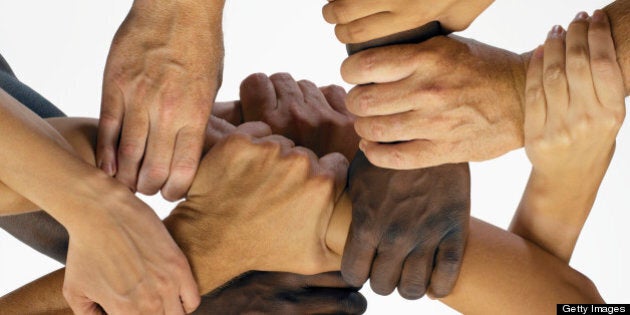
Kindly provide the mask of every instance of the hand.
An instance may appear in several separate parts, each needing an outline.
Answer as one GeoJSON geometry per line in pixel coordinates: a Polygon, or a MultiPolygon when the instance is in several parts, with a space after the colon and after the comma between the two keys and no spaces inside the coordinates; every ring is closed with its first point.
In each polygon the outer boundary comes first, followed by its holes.
{"type": "Polygon", "coordinates": [[[116,198],[123,196],[128,200],[132,200],[136,197],[119,183],[116,189],[102,189],[108,192],[108,204],[117,211],[114,213],[95,212],[83,208],[83,220],[76,225],[68,228],[70,236],[63,293],[73,311],[77,314],[125,314],[182,314],[192,312],[198,305],[200,299],[197,286],[186,258],[170,236],[162,223],[152,210],[139,200],[131,204],[118,202],[116,198]]]}
{"type": "Polygon", "coordinates": [[[376,48],[363,51],[349,57],[342,65],[342,75],[347,82],[353,84],[377,83],[355,87],[348,93],[346,104],[349,111],[358,116],[354,126],[361,139],[360,148],[375,166],[397,169],[413,169],[443,164],[485,160],[494,158],[523,145],[523,115],[522,110],[525,70],[523,58],[515,54],[463,38],[439,36],[418,44],[376,48]]]}
{"type": "Polygon", "coordinates": [[[235,276],[249,270],[284,271],[305,274],[313,274],[333,270],[339,267],[341,257],[327,249],[325,239],[326,231],[334,205],[344,188],[348,162],[340,153],[334,153],[318,159],[311,150],[295,146],[290,140],[280,136],[272,135],[268,126],[260,122],[244,124],[238,127],[235,132],[217,142],[204,157],[185,202],[179,205],[165,221],[178,244],[188,255],[202,292],[207,292],[235,276]],[[233,273],[226,279],[221,279],[220,270],[225,276],[225,269],[233,273]]]}
{"type": "Polygon", "coordinates": [[[303,80],[296,82],[288,73],[278,73],[268,77],[262,73],[251,75],[242,82],[240,91],[242,113],[245,121],[262,121],[270,125],[274,134],[280,134],[292,140],[298,145],[312,149],[319,157],[334,152],[341,152],[349,161],[353,158],[358,148],[359,139],[353,128],[354,117],[345,109],[345,90],[341,87],[333,85],[320,88],[310,81],[303,80]]]}
{"type": "Polygon", "coordinates": [[[367,303],[365,297],[358,292],[356,288],[349,287],[342,279],[338,272],[333,272],[312,276],[308,276],[286,273],[255,272],[249,272],[234,279],[225,286],[202,298],[202,303],[194,314],[209,314],[213,313],[226,314],[242,314],[246,313],[275,314],[362,314],[366,311],[367,303]]]}
{"type": "Polygon", "coordinates": [[[525,149],[537,175],[545,174],[547,178],[562,178],[563,185],[576,184],[583,187],[586,178],[602,178],[612,157],[616,136],[625,117],[624,90],[623,79],[617,59],[608,19],[601,11],[597,11],[589,23],[586,13],[580,13],[571,25],[567,34],[558,26],[551,31],[544,47],[538,48],[533,55],[528,70],[525,115],[525,149]]]}
{"type": "Polygon", "coordinates": [[[200,159],[206,125],[217,90],[221,83],[223,49],[221,29],[221,19],[222,1],[197,1],[193,4],[177,1],[167,2],[163,1],[151,2],[136,0],[128,16],[119,29],[113,41],[104,75],[103,96],[97,148],[97,165],[132,189],[151,196],[161,190],[164,197],[171,201],[183,197],[194,177],[200,159]]]}
{"type": "Polygon", "coordinates": [[[404,172],[377,168],[371,165],[364,155],[359,152],[349,168],[349,191],[353,206],[352,221],[342,261],[342,273],[346,282],[356,286],[362,285],[369,277],[373,291],[382,295],[390,294],[397,285],[399,293],[407,299],[419,299],[429,290],[436,298],[449,294],[457,279],[463,256],[470,215],[470,177],[468,164],[455,164],[404,172]]]}
{"type": "Polygon", "coordinates": [[[494,0],[475,0],[471,1],[455,0],[432,1],[426,0],[374,0],[367,3],[359,0],[328,0],[328,4],[323,7],[323,16],[328,23],[336,24],[335,31],[338,39],[344,43],[358,43],[367,41],[419,27],[434,21],[439,21],[442,27],[450,31],[461,31],[468,27],[476,17],[491,4],[494,0]]]}

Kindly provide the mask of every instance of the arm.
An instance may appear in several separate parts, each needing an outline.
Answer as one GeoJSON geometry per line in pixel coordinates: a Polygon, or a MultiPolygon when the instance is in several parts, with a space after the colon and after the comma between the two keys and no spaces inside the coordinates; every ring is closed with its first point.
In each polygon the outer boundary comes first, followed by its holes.
{"type": "Polygon", "coordinates": [[[568,262],[583,226],[588,216],[614,151],[616,136],[625,116],[624,88],[621,70],[618,63],[607,17],[602,11],[596,11],[589,23],[586,13],[578,15],[566,33],[559,27],[550,32],[543,51],[540,47],[532,56],[529,66],[525,113],[525,149],[532,164],[532,172],[522,200],[510,228],[513,232],[540,245],[545,250],[568,262]],[[576,51],[589,51],[588,55],[571,53],[576,51]]]}
{"type": "MultiPolygon", "coordinates": [[[[548,313],[554,311],[556,303],[604,303],[590,280],[556,257],[546,252],[535,244],[484,222],[472,218],[470,232],[459,278],[451,294],[441,301],[457,310],[466,314],[511,313],[515,314],[523,311],[525,305],[528,313],[548,313]]],[[[44,311],[65,304],[59,291],[52,291],[60,288],[61,276],[50,276],[31,283],[0,299],[0,307],[15,306],[25,308],[24,312],[31,314],[40,314],[44,311]],[[38,303],[30,303],[34,296],[43,297],[38,303]]],[[[342,253],[351,218],[351,203],[345,194],[337,204],[328,229],[326,242],[333,252],[342,253]]],[[[275,243],[276,249],[267,251],[280,260],[286,260],[284,253],[280,248],[279,243],[275,243]]],[[[201,287],[210,288],[215,281],[197,274],[201,287]]],[[[192,251],[187,253],[192,261],[196,259],[190,255],[204,255],[203,253],[192,251]]],[[[199,240],[208,238],[199,230],[200,235],[195,237],[199,240]]],[[[206,266],[214,262],[206,260],[199,260],[206,266]]],[[[241,262],[241,259],[230,262],[241,262]]]]}
{"type": "Polygon", "coordinates": [[[135,0],[127,17],[114,37],[105,69],[97,151],[97,165],[109,175],[114,176],[132,190],[151,195],[161,191],[165,198],[172,201],[182,198],[190,186],[201,156],[205,129],[217,91],[221,84],[224,49],[223,45],[222,22],[224,0],[135,0]]]}
{"type": "MultiPolygon", "coordinates": [[[[373,85],[357,86],[348,93],[347,108],[357,116],[356,129],[364,141],[364,152],[371,162],[382,167],[420,167],[465,161],[483,161],[497,157],[524,145],[523,134],[526,71],[531,52],[520,55],[468,39],[452,36],[437,37],[419,44],[377,48],[362,52],[349,57],[342,65],[342,76],[347,83],[355,84],[378,83],[373,85]],[[382,145],[378,142],[391,142],[399,140],[413,140],[407,145],[382,145]],[[382,128],[382,126],[402,126],[399,128],[382,128]]],[[[626,36],[630,30],[630,0],[618,0],[603,9],[610,19],[618,59],[623,75],[627,96],[630,90],[630,41],[626,36]]]]}
{"type": "MultiPolygon", "coordinates": [[[[90,306],[89,301],[95,300],[114,311],[119,309],[110,302],[114,291],[108,293],[104,291],[94,292],[92,286],[113,287],[134,295],[137,283],[145,279],[151,283],[156,274],[145,269],[147,259],[152,260],[158,265],[178,271],[184,278],[178,280],[176,275],[165,275],[174,283],[187,283],[184,287],[174,286],[187,292],[185,299],[192,310],[195,306],[196,287],[185,258],[153,211],[124,187],[95,168],[77,158],[71,151],[70,145],[49,125],[4,92],[0,90],[0,128],[3,134],[12,136],[0,138],[0,146],[11,150],[0,150],[0,160],[3,166],[0,170],[0,179],[5,185],[47,211],[69,231],[70,239],[66,278],[66,292],[74,305],[90,306]],[[102,188],[111,191],[103,203],[102,188]],[[49,183],[63,183],[62,189],[49,183]],[[108,250],[100,251],[95,248],[104,248],[108,250]],[[161,255],[151,255],[152,251],[161,255]],[[76,199],[77,194],[84,198],[76,199]]],[[[150,285],[143,292],[163,291],[150,285]]],[[[162,300],[157,295],[151,299],[162,300]]]]}

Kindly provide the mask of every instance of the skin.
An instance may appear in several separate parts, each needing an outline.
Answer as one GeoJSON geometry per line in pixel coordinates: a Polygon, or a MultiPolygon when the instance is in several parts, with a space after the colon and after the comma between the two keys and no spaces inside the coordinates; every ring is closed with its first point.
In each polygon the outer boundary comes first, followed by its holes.
{"type": "Polygon", "coordinates": [[[460,31],[466,29],[479,14],[492,4],[493,0],[476,0],[472,1],[450,0],[446,1],[412,0],[373,0],[368,2],[356,0],[329,0],[322,10],[324,18],[328,23],[335,24],[335,34],[342,43],[360,43],[403,31],[413,29],[419,26],[427,24],[433,21],[439,21],[443,28],[449,31],[460,31]]]}
{"type": "MultiPolygon", "coordinates": [[[[166,220],[167,227],[188,256],[202,291],[209,291],[221,285],[221,281],[235,276],[245,269],[267,269],[271,266],[276,270],[283,268],[304,273],[314,273],[340,268],[340,258],[351,219],[351,202],[344,192],[335,204],[335,187],[342,187],[333,176],[321,177],[317,170],[322,161],[313,154],[305,155],[303,149],[291,148],[290,142],[277,136],[269,138],[269,128],[250,125],[231,135],[225,136],[214,145],[204,159],[187,200],[178,206],[166,220]],[[207,181],[208,173],[223,165],[225,170],[236,169],[244,164],[250,171],[247,177],[239,178],[237,187],[248,190],[251,184],[274,193],[260,194],[216,194],[212,189],[229,185],[232,181],[230,173],[220,177],[221,183],[207,181]],[[283,186],[274,181],[261,184],[259,175],[271,175],[276,171],[259,162],[280,162],[278,168],[294,180],[302,178],[303,189],[294,184],[283,186]],[[318,213],[317,222],[327,222],[313,230],[313,222],[295,221],[294,216],[301,217],[318,213]],[[220,231],[223,239],[231,242],[207,242],[216,231],[220,231]],[[295,200],[306,197],[307,209],[296,205],[295,200]],[[277,204],[277,193],[286,194],[284,205],[277,204]],[[218,209],[212,205],[220,200],[228,205],[226,209],[218,209]],[[327,191],[324,198],[311,194],[320,189],[327,191]],[[258,153],[271,148],[271,154],[263,155],[258,153]],[[229,209],[230,215],[216,215],[229,209]],[[310,170],[306,176],[304,171],[297,171],[305,167],[310,170]],[[258,207],[246,206],[255,201],[258,207]],[[324,246],[307,245],[323,242],[324,246]],[[278,220],[279,214],[288,221],[278,220]],[[264,229],[258,232],[253,226],[264,229]],[[281,150],[289,150],[283,156],[281,150]],[[261,206],[272,203],[273,207],[261,206]],[[334,212],[329,211],[332,203],[334,212]]],[[[452,294],[443,301],[461,312],[473,314],[485,314],[502,310],[515,314],[526,304],[527,310],[539,313],[555,309],[555,304],[559,299],[576,303],[599,303],[603,301],[590,281],[556,257],[546,252],[533,243],[473,218],[461,275],[452,294]],[[523,297],[522,289],[527,288],[529,293],[523,297]]],[[[0,306],[9,307],[35,314],[49,309],[63,314],[69,311],[58,291],[63,276],[58,271],[0,299],[0,306]],[[24,303],[35,295],[39,297],[36,303],[24,303]]],[[[344,169],[337,169],[337,173],[344,174],[344,169]]]]}
{"type": "Polygon", "coordinates": [[[320,156],[332,152],[342,152],[349,159],[354,158],[349,173],[349,192],[354,205],[352,228],[343,258],[342,273],[347,282],[360,287],[369,277],[371,286],[376,293],[388,295],[398,286],[402,296],[411,299],[417,299],[423,296],[429,287],[429,278],[434,296],[444,296],[451,290],[455,282],[464,247],[464,239],[468,229],[469,203],[469,173],[467,165],[446,166],[419,171],[403,172],[373,168],[360,151],[355,157],[358,138],[352,127],[354,117],[345,110],[345,91],[339,87],[331,87],[320,89],[305,81],[296,81],[288,74],[281,73],[268,76],[261,74],[250,75],[241,85],[241,111],[245,121],[262,121],[270,125],[273,132],[285,135],[300,145],[312,148],[320,156]],[[413,187],[416,197],[410,198],[409,187],[413,187]],[[433,253],[438,252],[434,270],[433,253]],[[414,202],[400,202],[403,197],[414,202]]]}
{"type": "MultiPolygon", "coordinates": [[[[524,145],[523,134],[526,71],[531,53],[519,55],[471,40],[454,36],[437,37],[419,44],[371,49],[351,56],[342,63],[342,75],[347,82],[353,84],[378,83],[365,86],[360,85],[349,91],[347,102],[348,110],[357,116],[356,125],[357,133],[362,137],[361,148],[371,162],[377,166],[400,169],[421,167],[466,161],[482,161],[499,156],[524,145]],[[379,142],[405,141],[387,146],[379,142]]],[[[610,19],[615,48],[625,83],[625,95],[630,89],[628,75],[630,71],[630,41],[626,35],[630,30],[630,0],[618,0],[603,9],[610,19]]]]}
{"type": "Polygon", "coordinates": [[[586,13],[580,13],[565,32],[559,25],[550,32],[544,46],[534,52],[528,70],[524,128],[526,152],[533,166],[528,185],[511,226],[511,231],[536,243],[568,263],[578,237],[593,205],[598,190],[614,152],[616,136],[625,116],[623,77],[616,57],[607,16],[601,11],[596,11],[591,20],[586,13]],[[578,50],[588,54],[577,54],[578,50]]]}
{"type": "Polygon", "coordinates": [[[223,56],[222,15],[224,0],[201,1],[197,0],[135,0],[129,13],[114,37],[105,69],[97,151],[97,165],[108,174],[115,177],[134,191],[152,195],[160,191],[165,198],[172,201],[182,198],[190,186],[200,160],[206,126],[217,91],[221,84],[223,56]]]}
{"type": "Polygon", "coordinates": [[[66,228],[70,237],[68,248],[66,278],[64,284],[64,294],[78,314],[97,312],[95,300],[110,312],[151,312],[166,309],[173,313],[182,313],[186,310],[193,310],[199,303],[198,290],[185,257],[154,212],[123,185],[78,158],[71,145],[55,130],[4,91],[0,91],[0,117],[3,132],[13,137],[3,137],[1,146],[13,148],[0,154],[3,166],[0,170],[0,180],[13,191],[38,205],[37,209],[43,209],[66,228]],[[65,183],[63,192],[48,182],[61,182],[65,183]],[[111,192],[107,197],[103,196],[102,188],[111,192]],[[72,197],[77,195],[85,196],[79,199],[72,197]],[[148,302],[139,305],[140,299],[148,302]],[[105,252],[95,249],[106,248],[105,252]],[[94,290],[98,287],[108,289],[94,290]]]}
{"type": "MultiPolygon", "coordinates": [[[[318,170],[324,164],[315,155],[292,147],[292,143],[286,138],[268,136],[270,129],[263,125],[241,125],[239,133],[226,136],[217,123],[208,133],[209,144],[217,142],[206,156],[187,200],[176,208],[166,221],[171,233],[189,256],[201,287],[210,290],[224,273],[239,272],[235,262],[248,266],[291,268],[305,272],[328,268],[328,263],[339,263],[336,254],[342,252],[352,216],[349,197],[343,193],[334,206],[333,214],[329,214],[330,204],[338,195],[333,187],[343,187],[338,176],[320,177],[318,170]],[[218,194],[212,190],[214,185],[221,190],[225,187],[208,180],[207,173],[219,164],[226,165],[219,180],[232,181],[231,169],[248,168],[248,176],[240,178],[236,187],[246,192],[252,182],[258,187],[273,187],[272,193],[218,194]],[[315,185],[329,193],[314,195],[293,185],[282,185],[283,180],[268,179],[275,171],[267,165],[251,160],[265,161],[275,160],[288,178],[302,180],[304,187],[316,183],[308,179],[322,178],[315,185]],[[313,213],[295,206],[296,195],[308,195],[308,204],[321,210],[318,222],[330,220],[322,235],[322,225],[295,221],[291,213],[299,213],[300,218],[313,213]],[[277,222],[289,222],[289,226],[296,226],[295,235],[287,236],[285,229],[255,230],[277,222]],[[233,244],[241,242],[248,234],[252,238],[247,250],[236,254],[233,244]],[[230,242],[209,243],[207,235],[218,230],[230,242]],[[207,252],[219,252],[232,263],[225,265],[210,257],[207,252]],[[289,259],[293,266],[286,265],[286,257],[312,257],[317,266],[300,259],[289,259]],[[231,215],[215,215],[226,210],[214,207],[212,202],[221,200],[231,215]],[[325,249],[305,239],[304,234],[326,244],[325,249]],[[297,240],[301,246],[299,254],[291,243],[297,240]],[[284,220],[277,220],[278,209],[282,209],[284,220]],[[259,211],[260,205],[270,205],[271,209],[259,211]],[[328,196],[329,202],[320,202],[322,194],[328,196]],[[324,255],[316,258],[310,254],[323,251],[324,255]],[[258,201],[254,207],[248,206],[252,198],[258,201]],[[303,167],[311,166],[305,179],[303,167]],[[203,264],[216,271],[208,273],[203,264]],[[272,244],[276,246],[273,251],[266,247],[272,244]],[[276,197],[286,191],[284,199],[276,197]],[[259,153],[270,148],[267,155],[259,153]]],[[[607,145],[610,153],[624,114],[621,72],[616,60],[606,18],[600,11],[589,22],[583,14],[570,25],[564,62],[563,30],[556,28],[549,36],[544,54],[538,49],[530,66],[528,81],[526,149],[533,165],[532,176],[567,175],[579,167],[587,170],[607,168],[611,156],[594,153],[575,164],[561,163],[574,154],[562,154],[568,149],[578,153],[591,146],[592,132],[584,132],[582,124],[571,124],[570,137],[558,141],[557,129],[548,127],[579,114],[601,115],[612,118],[614,125],[598,123],[587,130],[597,132],[599,141],[607,145]],[[562,84],[563,77],[544,75],[566,62],[566,85],[562,84]],[[572,54],[579,45],[588,45],[589,56],[572,54]],[[572,98],[570,104],[563,104],[562,100],[568,100],[571,93],[582,93],[581,97],[572,98]],[[568,113],[557,109],[568,108],[568,113]]],[[[527,312],[549,312],[559,300],[575,303],[603,303],[591,282],[567,266],[563,253],[572,251],[575,237],[560,230],[551,229],[539,235],[543,242],[537,244],[535,232],[522,238],[473,219],[462,271],[453,293],[442,301],[461,312],[475,314],[504,311],[518,313],[527,305],[527,312]],[[545,248],[545,236],[559,241],[558,247],[545,248]],[[529,294],[521,295],[525,289],[529,294]]],[[[44,309],[68,312],[54,288],[59,288],[62,275],[55,273],[19,290],[0,300],[7,307],[29,307],[32,314],[44,309]],[[39,303],[19,303],[32,294],[37,294],[39,303]]],[[[574,207],[556,208],[567,197],[561,192],[547,196],[547,204],[536,203],[541,208],[521,207],[514,223],[526,228],[533,223],[522,219],[530,212],[543,209],[552,222],[556,216],[581,217],[590,210],[592,202],[587,201],[574,207]]],[[[89,161],[91,150],[83,129],[71,126],[59,129],[81,155],[89,161]],[[78,130],[74,135],[67,130],[78,130]]],[[[592,191],[583,191],[588,196],[595,195],[602,177],[588,176],[581,179],[592,191]]],[[[333,173],[344,174],[340,159],[341,164],[327,169],[333,173]]],[[[523,201],[537,198],[526,193],[523,201]]],[[[529,181],[527,192],[535,182],[529,181]]],[[[20,197],[14,197],[0,200],[16,200],[20,197]]],[[[327,107],[329,115],[334,107],[327,107]]]]}

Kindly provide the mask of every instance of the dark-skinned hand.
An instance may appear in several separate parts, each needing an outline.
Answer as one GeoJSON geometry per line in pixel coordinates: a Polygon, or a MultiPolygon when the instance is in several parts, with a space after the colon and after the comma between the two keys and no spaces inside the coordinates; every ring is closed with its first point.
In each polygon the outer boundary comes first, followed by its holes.
{"type": "MultiPolygon", "coordinates": [[[[369,276],[372,289],[377,294],[388,295],[397,287],[401,296],[408,299],[418,299],[428,292],[437,297],[443,297],[450,293],[456,282],[462,261],[470,216],[470,176],[468,164],[448,164],[433,168],[410,170],[391,170],[373,166],[363,153],[359,151],[352,162],[349,172],[349,192],[353,206],[352,222],[342,261],[342,273],[345,280],[352,285],[359,286],[365,283],[369,276]]],[[[432,23],[417,29],[391,35],[365,43],[347,46],[349,54],[376,47],[414,42],[419,42],[442,32],[438,23],[432,23]]]]}
{"type": "Polygon", "coordinates": [[[306,276],[288,273],[252,271],[234,279],[223,287],[202,297],[202,303],[194,314],[219,314],[223,315],[238,314],[345,314],[364,314],[367,304],[366,298],[359,293],[357,288],[351,287],[342,280],[339,272],[332,272],[311,276],[306,276]]]}

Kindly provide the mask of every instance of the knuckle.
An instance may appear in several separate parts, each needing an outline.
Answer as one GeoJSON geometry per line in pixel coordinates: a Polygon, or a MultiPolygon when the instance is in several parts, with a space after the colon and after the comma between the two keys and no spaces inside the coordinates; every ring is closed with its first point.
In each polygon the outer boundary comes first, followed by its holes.
{"type": "Polygon", "coordinates": [[[416,300],[422,298],[425,294],[427,289],[425,283],[425,279],[416,275],[413,277],[408,277],[402,280],[403,283],[399,286],[398,290],[400,295],[404,298],[408,300],[416,300]]]}
{"type": "Polygon", "coordinates": [[[363,23],[352,23],[348,24],[337,25],[335,28],[335,33],[338,39],[343,43],[354,43],[362,41],[366,32],[365,24],[364,26],[363,23]]]}
{"type": "Polygon", "coordinates": [[[138,159],[142,156],[144,152],[143,148],[144,147],[139,144],[135,143],[122,143],[119,147],[119,154],[122,159],[138,159]]]}
{"type": "Polygon", "coordinates": [[[563,79],[565,75],[565,69],[563,64],[559,63],[554,63],[549,65],[544,69],[543,76],[543,80],[548,83],[555,83],[563,79]]]}
{"type": "Polygon", "coordinates": [[[287,159],[290,165],[291,169],[299,174],[306,174],[309,172],[311,165],[311,159],[309,155],[305,152],[298,150],[291,150],[291,152],[287,155],[286,159],[287,159]]]}
{"type": "Polygon", "coordinates": [[[588,67],[589,61],[589,53],[588,48],[583,45],[575,45],[567,48],[567,58],[566,62],[567,64],[567,68],[575,70],[581,70],[588,67]]]}

